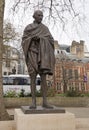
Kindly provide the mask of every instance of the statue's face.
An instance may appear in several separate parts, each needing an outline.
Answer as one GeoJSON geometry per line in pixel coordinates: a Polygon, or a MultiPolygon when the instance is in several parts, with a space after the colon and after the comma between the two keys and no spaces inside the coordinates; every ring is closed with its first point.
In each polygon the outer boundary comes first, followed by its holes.
{"type": "Polygon", "coordinates": [[[37,23],[41,23],[41,22],[43,18],[43,13],[41,11],[37,11],[34,16],[35,20],[37,23]]]}

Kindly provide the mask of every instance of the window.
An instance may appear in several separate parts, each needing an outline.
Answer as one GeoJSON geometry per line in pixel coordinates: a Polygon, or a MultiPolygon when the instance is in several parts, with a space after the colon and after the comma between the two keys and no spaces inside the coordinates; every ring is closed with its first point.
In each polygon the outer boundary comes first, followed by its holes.
{"type": "Polygon", "coordinates": [[[8,77],[3,77],[3,85],[8,85],[8,81],[9,81],[8,77]]]}
{"type": "Polygon", "coordinates": [[[12,74],[10,73],[12,72],[8,72],[8,75],[12,74]]]}
{"type": "Polygon", "coordinates": [[[73,78],[72,77],[72,69],[69,69],[69,79],[73,78]]]}
{"type": "Polygon", "coordinates": [[[76,46],[76,53],[80,52],[81,50],[82,49],[78,46],[77,48],[76,46]]]}
{"type": "Polygon", "coordinates": [[[79,83],[75,83],[75,88],[78,92],[79,90],[79,83]]]}
{"type": "Polygon", "coordinates": [[[74,70],[75,79],[78,79],[78,70],[74,70]]]}
{"type": "Polygon", "coordinates": [[[52,82],[48,80],[47,81],[47,86],[50,87],[52,86],[52,82]]]}
{"type": "Polygon", "coordinates": [[[68,75],[67,74],[67,70],[65,68],[64,70],[64,76],[68,75]]]}
{"type": "Polygon", "coordinates": [[[85,89],[84,83],[81,83],[81,90],[84,91],[85,89]]]}
{"type": "Polygon", "coordinates": [[[7,72],[4,72],[4,75],[7,75],[7,72]]]}
{"type": "Polygon", "coordinates": [[[59,50],[57,50],[57,54],[59,54],[59,50]]]}
{"type": "Polygon", "coordinates": [[[61,90],[61,86],[60,83],[57,82],[56,84],[57,90],[61,90]]]}
{"type": "Polygon", "coordinates": [[[16,78],[10,77],[9,80],[9,84],[12,85],[30,85],[30,79],[28,78],[14,77],[16,78]]]}
{"type": "Polygon", "coordinates": [[[8,58],[6,61],[6,67],[10,67],[10,60],[8,58]]]}

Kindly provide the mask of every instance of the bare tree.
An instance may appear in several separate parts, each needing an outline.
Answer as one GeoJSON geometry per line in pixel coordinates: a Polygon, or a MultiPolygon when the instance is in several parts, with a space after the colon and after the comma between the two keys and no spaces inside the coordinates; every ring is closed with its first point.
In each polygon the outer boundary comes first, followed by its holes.
{"type": "Polygon", "coordinates": [[[19,34],[16,30],[13,24],[8,21],[4,21],[3,32],[3,41],[5,44],[9,44],[11,42],[20,40],[19,39],[19,34]]]}
{"type": "MultiPolygon", "coordinates": [[[[30,9],[31,10],[40,9],[44,11],[45,15],[45,20],[50,23],[50,19],[55,25],[56,23],[59,24],[57,23],[61,24],[62,28],[65,29],[65,26],[69,19],[71,19],[71,21],[75,21],[75,18],[78,22],[80,21],[81,23],[81,19],[85,18],[80,15],[84,15],[85,14],[80,12],[76,9],[75,4],[76,6],[76,0],[33,0],[35,1],[31,0],[14,0],[14,5],[13,3],[12,9],[15,14],[16,11],[16,14],[19,10],[20,9],[22,8],[23,12],[25,12],[30,9]]],[[[81,4],[82,8],[84,5],[85,0],[78,0],[79,4],[81,4]]]]}
{"type": "Polygon", "coordinates": [[[5,1],[4,0],[0,0],[0,120],[5,120],[9,119],[9,115],[7,113],[5,109],[3,96],[3,92],[2,79],[2,54],[3,40],[3,23],[4,9],[5,1]]]}

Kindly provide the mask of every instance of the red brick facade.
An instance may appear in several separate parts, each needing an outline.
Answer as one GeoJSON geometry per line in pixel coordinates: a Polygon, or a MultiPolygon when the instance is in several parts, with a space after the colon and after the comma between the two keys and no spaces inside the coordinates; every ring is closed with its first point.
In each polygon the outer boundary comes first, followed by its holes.
{"type": "MultiPolygon", "coordinates": [[[[67,53],[63,50],[64,51],[60,50],[60,46],[57,42],[56,40],[55,44],[56,56],[55,55],[56,59],[54,75],[53,77],[48,76],[47,79],[49,83],[50,81],[49,86],[50,86],[54,87],[57,92],[61,93],[66,91],[67,90],[72,89],[77,90],[83,92],[88,92],[89,90],[89,62],[85,62],[85,60],[83,63],[84,57],[84,42],[82,41],[80,41],[80,43],[73,41],[71,46],[70,48],[71,52],[69,53],[71,57],[68,58],[68,57],[67,53]],[[76,51],[78,47],[79,47],[81,51],[81,55],[78,55],[77,55],[76,51]],[[61,53],[56,53],[59,52],[61,53]]],[[[80,54],[80,52],[78,53],[80,54]]]]}
{"type": "Polygon", "coordinates": [[[51,80],[49,76],[48,79],[49,81],[50,79],[51,85],[52,86],[57,90],[58,94],[59,93],[63,92],[72,88],[75,90],[77,90],[83,92],[88,92],[89,90],[89,80],[88,82],[89,76],[89,63],[86,63],[86,64],[70,61],[65,61],[67,60],[61,61],[58,58],[56,59],[55,70],[53,78],[51,76],[51,80]]]}

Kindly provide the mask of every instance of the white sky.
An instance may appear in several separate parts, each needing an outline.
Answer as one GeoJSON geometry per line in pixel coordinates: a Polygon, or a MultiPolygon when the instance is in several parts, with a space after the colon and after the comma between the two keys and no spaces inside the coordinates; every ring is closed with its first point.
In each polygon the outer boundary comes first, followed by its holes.
{"type": "MultiPolygon", "coordinates": [[[[58,23],[55,25],[54,26],[52,21],[50,21],[49,25],[48,22],[43,20],[43,23],[47,25],[51,32],[55,40],[58,40],[59,44],[65,44],[70,45],[73,40],[77,41],[78,43],[80,40],[84,40],[86,45],[89,51],[89,0],[85,0],[85,3],[83,9],[80,3],[78,3],[79,0],[75,0],[75,9],[82,14],[82,13],[87,17],[83,17],[81,14],[80,16],[82,19],[82,21],[80,21],[81,25],[79,23],[77,18],[72,22],[71,18],[68,15],[68,21],[66,23],[65,32],[63,31],[62,26],[60,23],[58,23]]],[[[28,8],[26,13],[24,14],[22,11],[23,6],[18,10],[17,11],[15,14],[13,14],[11,9],[13,4],[14,0],[13,1],[11,0],[6,0],[5,11],[4,19],[6,20],[7,19],[12,23],[13,23],[19,32],[22,32],[27,24],[31,23],[33,20],[32,16],[33,14],[33,10],[35,9],[29,8],[28,8]]],[[[37,1],[39,0],[35,0],[33,1],[37,1]]],[[[45,13],[44,15],[46,15],[45,13]]],[[[82,1],[84,0],[81,0],[82,1]]]]}

